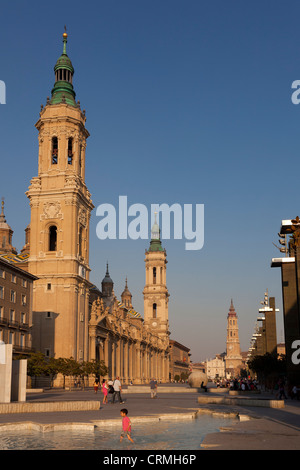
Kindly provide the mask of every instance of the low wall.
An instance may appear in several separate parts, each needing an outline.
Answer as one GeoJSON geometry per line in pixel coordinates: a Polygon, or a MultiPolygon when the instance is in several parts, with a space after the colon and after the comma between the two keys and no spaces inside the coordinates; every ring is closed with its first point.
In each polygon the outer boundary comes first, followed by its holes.
{"type": "Polygon", "coordinates": [[[284,408],[285,405],[283,400],[275,400],[256,398],[258,399],[252,398],[233,398],[219,397],[201,396],[197,398],[199,404],[222,404],[236,406],[234,405],[246,406],[261,407],[280,408],[284,408]]]}
{"type": "MultiPolygon", "coordinates": [[[[202,390],[197,388],[183,387],[169,386],[171,387],[165,386],[158,386],[157,390],[157,394],[162,393],[197,393],[202,390]]],[[[150,390],[151,391],[149,386],[137,386],[139,385],[131,386],[129,385],[127,389],[122,389],[122,394],[130,393],[143,393],[150,394],[150,390]]]]}
{"type": "Polygon", "coordinates": [[[13,403],[0,403],[0,414],[21,413],[27,413],[54,412],[77,411],[100,410],[100,401],[83,401],[66,401],[31,403],[19,403],[21,402],[13,403]]]}

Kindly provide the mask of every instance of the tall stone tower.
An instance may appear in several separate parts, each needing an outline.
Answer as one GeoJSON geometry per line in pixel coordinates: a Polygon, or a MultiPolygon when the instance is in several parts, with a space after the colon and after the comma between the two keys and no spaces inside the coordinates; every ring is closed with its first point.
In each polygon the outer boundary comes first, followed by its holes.
{"type": "Polygon", "coordinates": [[[242,358],[240,348],[238,325],[237,315],[234,308],[232,299],[227,319],[227,334],[225,366],[227,376],[236,377],[239,373],[242,366],[242,358]]]}
{"type": "Polygon", "coordinates": [[[162,248],[160,237],[160,230],[156,220],[156,213],[155,215],[155,221],[152,228],[150,245],[149,249],[145,253],[146,282],[143,293],[144,297],[144,325],[153,329],[161,338],[169,340],[169,330],[168,307],[169,294],[166,283],[166,267],[167,263],[166,254],[166,250],[162,248]]]}
{"type": "Polygon", "coordinates": [[[39,133],[38,176],[32,178],[27,195],[30,202],[31,213],[28,270],[39,278],[35,283],[33,301],[34,347],[49,356],[73,358],[77,360],[88,360],[88,330],[89,280],[89,226],[90,216],[93,206],[90,194],[85,183],[85,158],[86,140],[89,134],[85,126],[86,117],[75,97],[73,82],[74,69],[66,51],[67,33],[63,33],[63,51],[54,68],[55,78],[51,99],[48,98],[45,107],[41,106],[40,118],[35,125],[39,133]]]}

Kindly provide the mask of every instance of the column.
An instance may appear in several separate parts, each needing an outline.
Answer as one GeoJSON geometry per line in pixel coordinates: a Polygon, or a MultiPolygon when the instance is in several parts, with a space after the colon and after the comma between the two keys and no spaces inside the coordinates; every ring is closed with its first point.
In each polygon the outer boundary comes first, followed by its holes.
{"type": "Polygon", "coordinates": [[[124,342],[124,380],[128,385],[129,379],[128,381],[129,369],[129,342],[130,341],[126,340],[124,342]]]}

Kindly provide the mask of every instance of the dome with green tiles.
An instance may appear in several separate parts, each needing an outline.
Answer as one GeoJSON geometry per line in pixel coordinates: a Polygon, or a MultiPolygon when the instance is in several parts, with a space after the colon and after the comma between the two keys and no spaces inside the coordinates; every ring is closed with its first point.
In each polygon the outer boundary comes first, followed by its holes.
{"type": "Polygon", "coordinates": [[[52,93],[52,97],[50,101],[51,104],[65,103],[73,106],[77,106],[75,99],[76,94],[73,87],[73,81],[74,69],[71,61],[67,54],[66,50],[67,38],[68,36],[66,32],[63,35],[63,50],[62,54],[58,59],[56,63],[54,68],[55,76],[55,83],[51,93],[52,93]]]}

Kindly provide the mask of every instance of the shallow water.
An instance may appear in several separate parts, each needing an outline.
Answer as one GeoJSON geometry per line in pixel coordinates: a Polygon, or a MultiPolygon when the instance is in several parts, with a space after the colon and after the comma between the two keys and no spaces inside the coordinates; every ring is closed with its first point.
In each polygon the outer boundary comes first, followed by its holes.
{"type": "Polygon", "coordinates": [[[0,436],[0,450],[113,450],[192,450],[197,450],[201,449],[200,445],[206,435],[213,432],[217,432],[221,426],[229,426],[233,422],[233,418],[216,418],[209,415],[201,415],[194,419],[185,420],[187,419],[156,421],[158,422],[133,423],[132,430],[132,436],[134,444],[130,443],[126,436],[120,444],[121,422],[119,427],[97,428],[93,431],[83,430],[55,431],[42,433],[38,431],[27,430],[8,432],[0,436]]]}

